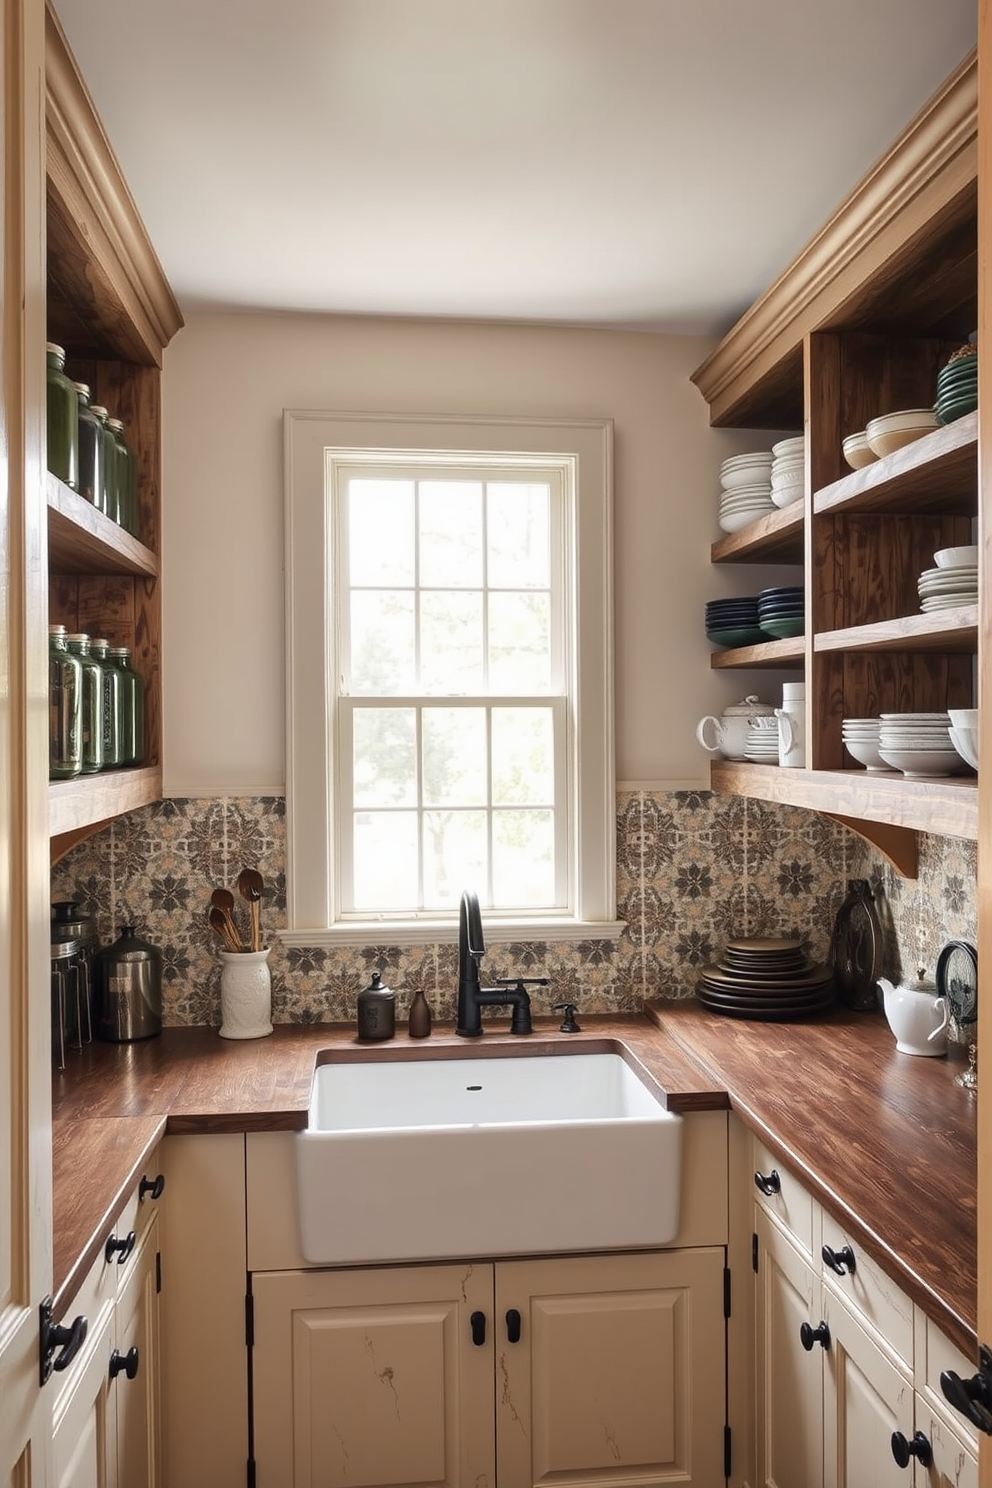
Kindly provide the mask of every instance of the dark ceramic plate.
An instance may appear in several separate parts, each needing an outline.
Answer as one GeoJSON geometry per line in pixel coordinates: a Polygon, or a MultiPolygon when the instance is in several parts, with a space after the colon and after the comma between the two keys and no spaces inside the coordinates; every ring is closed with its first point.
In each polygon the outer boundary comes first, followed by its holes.
{"type": "Polygon", "coordinates": [[[741,627],[729,629],[707,629],[706,634],[708,639],[715,644],[725,647],[741,647],[759,643],[764,641],[768,638],[759,627],[741,627]]]}

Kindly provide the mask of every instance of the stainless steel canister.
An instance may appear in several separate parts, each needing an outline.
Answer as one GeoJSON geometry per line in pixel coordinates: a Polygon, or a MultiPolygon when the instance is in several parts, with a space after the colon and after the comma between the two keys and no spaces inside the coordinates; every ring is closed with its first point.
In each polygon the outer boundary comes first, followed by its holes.
{"type": "Polygon", "coordinates": [[[77,941],[70,939],[57,940],[53,939],[50,947],[51,963],[51,1006],[53,1059],[59,1071],[66,1068],[66,1048],[80,1046],[79,1031],[80,1007],[79,984],[79,946],[77,941]]]}
{"type": "Polygon", "coordinates": [[[95,959],[97,1016],[96,1030],[100,1038],[112,1042],[130,1042],[160,1034],[162,1025],[162,959],[160,950],[139,938],[133,927],[124,926],[118,940],[101,951],[95,959]]]}
{"type": "Polygon", "coordinates": [[[77,942],[80,1015],[79,1023],[80,1041],[86,1044],[92,1040],[94,1019],[93,996],[93,961],[100,948],[100,939],[97,921],[93,916],[82,913],[80,905],[77,901],[53,901],[51,907],[51,921],[50,938],[52,943],[70,940],[77,942]]]}

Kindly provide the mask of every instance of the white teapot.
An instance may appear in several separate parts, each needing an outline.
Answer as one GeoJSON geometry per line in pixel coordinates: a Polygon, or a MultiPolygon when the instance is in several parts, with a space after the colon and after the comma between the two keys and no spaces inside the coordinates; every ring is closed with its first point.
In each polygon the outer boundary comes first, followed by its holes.
{"type": "Polygon", "coordinates": [[[880,978],[877,985],[882,994],[885,1017],[896,1039],[896,1048],[901,1052],[915,1055],[935,1057],[945,1054],[947,1047],[947,1030],[950,1018],[947,998],[937,995],[935,984],[926,978],[909,979],[897,986],[887,979],[880,978]]]}
{"type": "Polygon", "coordinates": [[[745,759],[745,747],[749,722],[753,717],[774,716],[776,710],[773,705],[761,702],[756,696],[749,695],[740,703],[728,706],[720,718],[708,716],[700,720],[696,732],[697,741],[712,754],[718,752],[728,759],[741,760],[745,759]]]}

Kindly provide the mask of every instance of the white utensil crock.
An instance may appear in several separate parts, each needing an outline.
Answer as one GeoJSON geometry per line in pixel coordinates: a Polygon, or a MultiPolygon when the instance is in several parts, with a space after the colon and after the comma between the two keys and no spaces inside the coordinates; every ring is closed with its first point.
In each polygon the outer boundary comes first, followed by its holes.
{"type": "Polygon", "coordinates": [[[222,962],[221,981],[221,999],[222,1021],[219,1036],[231,1039],[245,1039],[262,1037],[272,1033],[271,1010],[271,978],[267,963],[270,947],[257,952],[220,952],[222,962]]]}
{"type": "Polygon", "coordinates": [[[783,706],[774,712],[779,724],[779,764],[784,767],[801,768],[805,767],[805,686],[801,683],[784,683],[783,688],[783,706]]]}

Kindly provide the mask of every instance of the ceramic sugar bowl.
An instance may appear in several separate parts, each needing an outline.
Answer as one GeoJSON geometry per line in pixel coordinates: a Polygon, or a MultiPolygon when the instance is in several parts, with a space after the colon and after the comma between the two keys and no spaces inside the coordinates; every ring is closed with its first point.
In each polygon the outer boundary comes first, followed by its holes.
{"type": "Polygon", "coordinates": [[[749,723],[753,717],[774,716],[775,710],[773,705],[762,702],[755,696],[749,695],[742,702],[728,706],[719,718],[708,716],[700,720],[696,732],[697,741],[711,753],[719,753],[727,759],[741,760],[745,759],[745,748],[749,723]]]}
{"type": "Polygon", "coordinates": [[[924,978],[907,980],[897,986],[887,979],[880,978],[877,985],[882,994],[885,1017],[896,1039],[896,1048],[901,1052],[914,1055],[936,1057],[946,1054],[949,1017],[947,998],[937,995],[936,983],[924,978]]]}

